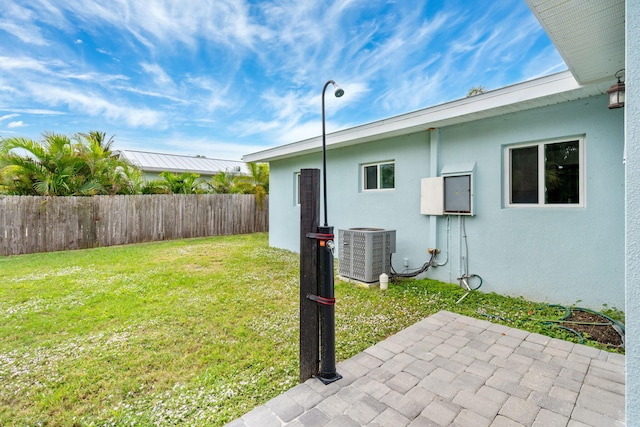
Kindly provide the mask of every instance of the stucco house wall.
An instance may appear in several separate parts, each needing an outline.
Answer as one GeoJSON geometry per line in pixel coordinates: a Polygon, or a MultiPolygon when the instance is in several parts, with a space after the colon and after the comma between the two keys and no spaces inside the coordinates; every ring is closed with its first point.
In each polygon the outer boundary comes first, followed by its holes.
{"type": "MultiPolygon", "coordinates": [[[[401,271],[406,257],[410,268],[419,268],[428,258],[427,248],[436,246],[442,251],[438,258],[443,265],[429,270],[425,276],[455,284],[466,262],[460,257],[466,253],[463,235],[467,235],[469,272],[482,276],[484,291],[523,296],[541,301],[584,305],[600,309],[602,303],[624,308],[624,221],[623,110],[608,110],[605,95],[587,98],[411,134],[327,150],[328,210],[329,224],[338,229],[357,227],[374,227],[396,230],[396,252],[393,257],[394,268],[401,271]],[[504,146],[574,136],[585,136],[585,203],[583,207],[504,207],[504,146]],[[440,175],[442,168],[475,161],[474,180],[474,216],[462,219],[457,215],[432,217],[420,214],[420,179],[440,175]],[[361,172],[363,163],[395,161],[395,190],[362,192],[361,172]]],[[[270,161],[272,194],[270,208],[270,245],[298,251],[299,208],[296,204],[296,174],[301,168],[321,168],[321,153],[270,161]]]]}
{"type": "MultiPolygon", "coordinates": [[[[624,243],[623,217],[623,114],[618,110],[607,110],[605,97],[599,96],[443,129],[440,138],[440,166],[462,161],[475,161],[475,216],[464,219],[469,249],[469,272],[483,276],[485,290],[514,295],[520,295],[542,301],[582,304],[598,308],[602,302],[624,308],[622,271],[624,267],[622,256],[624,243]],[[507,179],[504,166],[505,146],[521,143],[550,140],[581,135],[585,136],[585,207],[506,207],[504,186],[507,179]]],[[[452,238],[448,271],[443,272],[440,266],[432,273],[435,278],[452,282],[460,275],[460,254],[466,252],[459,247],[459,240],[452,238]]],[[[438,246],[446,246],[444,221],[440,220],[438,246]]],[[[457,238],[457,220],[451,227],[457,238]]]]}
{"type": "Polygon", "coordinates": [[[640,269],[640,109],[640,50],[636,48],[640,43],[640,3],[633,1],[626,1],[626,75],[627,97],[625,106],[626,166],[625,186],[626,196],[626,319],[626,421],[628,426],[640,426],[640,269]]]}

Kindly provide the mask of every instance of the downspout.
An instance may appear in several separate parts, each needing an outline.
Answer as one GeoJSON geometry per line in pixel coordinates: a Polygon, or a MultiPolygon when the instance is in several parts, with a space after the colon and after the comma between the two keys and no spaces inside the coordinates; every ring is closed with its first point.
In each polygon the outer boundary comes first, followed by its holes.
{"type": "MultiPolygon", "coordinates": [[[[430,138],[430,177],[437,177],[438,175],[439,152],[440,140],[440,129],[436,128],[429,128],[430,138]]],[[[438,217],[435,215],[430,215],[429,220],[429,248],[438,248],[437,241],[437,222],[438,217]]]]}
{"type": "MultiPolygon", "coordinates": [[[[439,128],[430,128],[430,177],[439,177],[439,158],[441,138],[441,132],[439,128]]],[[[431,215],[429,219],[429,248],[440,249],[438,245],[438,215],[431,215]]],[[[446,253],[444,263],[434,259],[433,267],[443,266],[448,263],[449,242],[447,243],[446,253]]],[[[450,282],[451,280],[451,265],[449,265],[449,270],[450,282]]],[[[447,218],[447,237],[449,232],[448,227],[449,221],[447,218]]]]}
{"type": "MultiPolygon", "coordinates": [[[[441,138],[441,132],[439,128],[429,128],[430,134],[430,177],[439,177],[439,158],[441,138]]],[[[438,221],[439,217],[436,215],[431,215],[429,219],[429,248],[435,248],[443,251],[442,247],[438,246],[438,221]]],[[[442,253],[437,256],[441,259],[434,259],[433,267],[444,266],[448,264],[449,257],[450,237],[450,217],[446,216],[446,249],[444,249],[444,260],[442,260],[442,253]]],[[[449,282],[452,282],[452,275],[451,264],[449,264],[449,282]]]]}

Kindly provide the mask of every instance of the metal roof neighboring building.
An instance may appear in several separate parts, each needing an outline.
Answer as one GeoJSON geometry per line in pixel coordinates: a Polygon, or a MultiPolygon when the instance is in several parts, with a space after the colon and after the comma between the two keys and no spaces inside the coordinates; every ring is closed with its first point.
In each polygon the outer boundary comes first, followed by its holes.
{"type": "Polygon", "coordinates": [[[150,152],[131,150],[120,150],[119,155],[138,167],[145,172],[158,172],[187,173],[185,172],[197,173],[201,175],[214,175],[220,172],[227,172],[239,174],[249,174],[248,168],[245,162],[241,161],[237,161],[214,159],[203,157],[190,156],[150,152]]]}

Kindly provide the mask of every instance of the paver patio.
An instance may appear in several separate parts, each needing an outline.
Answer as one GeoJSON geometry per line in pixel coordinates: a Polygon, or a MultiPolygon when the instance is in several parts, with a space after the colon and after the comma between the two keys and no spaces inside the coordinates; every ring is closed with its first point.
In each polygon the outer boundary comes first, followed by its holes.
{"type": "Polygon", "coordinates": [[[313,377],[230,423],[228,427],[315,426],[413,426],[507,427],[526,426],[544,427],[625,426],[625,356],[448,312],[440,311],[337,365],[337,371],[343,378],[327,386],[313,377]]]}

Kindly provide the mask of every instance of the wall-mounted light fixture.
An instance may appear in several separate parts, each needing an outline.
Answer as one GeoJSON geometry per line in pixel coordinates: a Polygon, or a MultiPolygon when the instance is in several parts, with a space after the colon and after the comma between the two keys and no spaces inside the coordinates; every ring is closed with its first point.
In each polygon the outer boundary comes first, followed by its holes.
{"type": "Polygon", "coordinates": [[[611,86],[608,91],[609,97],[609,103],[608,108],[610,109],[623,108],[625,103],[625,83],[621,80],[625,73],[625,69],[621,69],[614,74],[617,79],[617,83],[611,86]]]}

